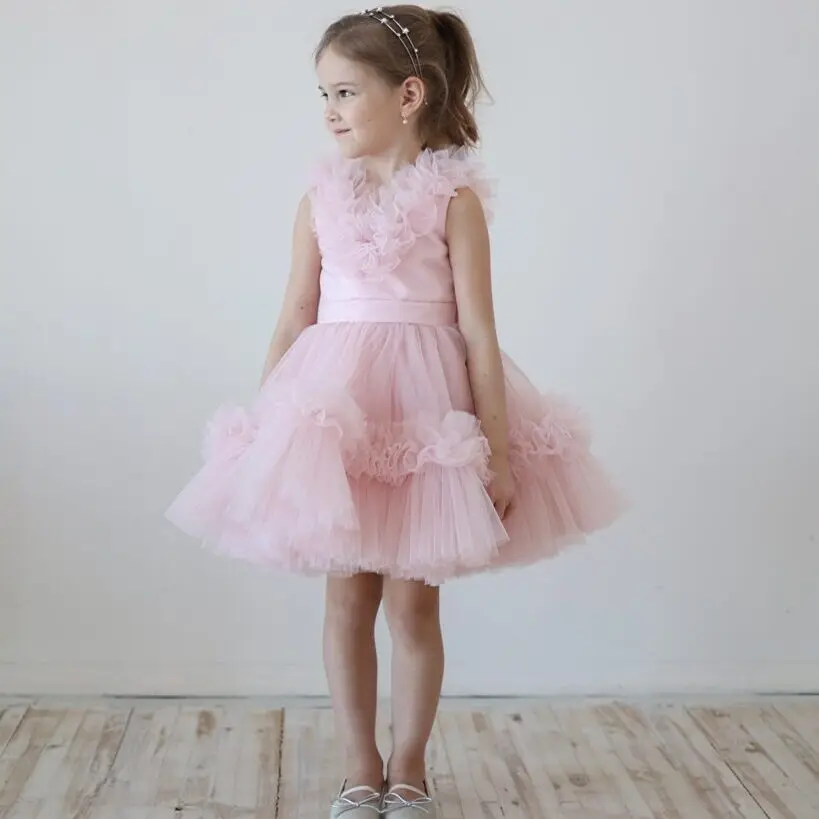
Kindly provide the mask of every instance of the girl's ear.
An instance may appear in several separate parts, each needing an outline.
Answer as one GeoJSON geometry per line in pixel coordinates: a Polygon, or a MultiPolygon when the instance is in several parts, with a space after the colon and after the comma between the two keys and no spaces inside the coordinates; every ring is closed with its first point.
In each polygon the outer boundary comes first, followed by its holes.
{"type": "Polygon", "coordinates": [[[425,88],[423,82],[416,77],[411,77],[405,80],[402,88],[401,109],[402,116],[407,119],[421,108],[424,102],[425,96],[425,88]]]}

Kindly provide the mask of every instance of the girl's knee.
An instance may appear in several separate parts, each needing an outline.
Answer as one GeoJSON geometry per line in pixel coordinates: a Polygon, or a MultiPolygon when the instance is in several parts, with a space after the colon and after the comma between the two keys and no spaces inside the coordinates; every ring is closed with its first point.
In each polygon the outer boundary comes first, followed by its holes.
{"type": "Polygon", "coordinates": [[[331,622],[346,626],[373,626],[381,603],[383,590],[383,577],[373,574],[358,574],[350,577],[329,577],[326,586],[326,616],[331,622]]]}
{"type": "Polygon", "coordinates": [[[440,628],[439,611],[439,588],[430,586],[414,581],[386,581],[384,595],[385,610],[390,631],[393,637],[410,641],[423,640],[440,628]]]}

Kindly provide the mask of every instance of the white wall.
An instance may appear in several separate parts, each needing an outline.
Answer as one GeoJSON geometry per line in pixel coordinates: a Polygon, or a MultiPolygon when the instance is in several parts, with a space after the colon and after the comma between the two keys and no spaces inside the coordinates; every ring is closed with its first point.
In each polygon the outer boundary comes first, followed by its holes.
{"type": "MultiPolygon", "coordinates": [[[[504,346],[543,386],[568,392],[596,421],[598,451],[621,476],[636,508],[622,524],[549,565],[451,584],[445,591],[450,693],[819,690],[819,365],[819,158],[819,5],[812,0],[721,0],[516,3],[515,8],[474,0],[466,5],[496,103],[483,111],[486,158],[502,185],[494,242],[497,305],[504,346]]],[[[324,693],[320,656],[321,582],[265,573],[214,557],[164,523],[161,513],[197,464],[201,424],[218,403],[252,396],[285,281],[292,214],[308,163],[326,145],[310,63],[310,51],[324,24],[344,9],[327,0],[280,12],[272,2],[3,0],[0,6],[0,245],[2,348],[0,446],[0,692],[324,693]]]]}

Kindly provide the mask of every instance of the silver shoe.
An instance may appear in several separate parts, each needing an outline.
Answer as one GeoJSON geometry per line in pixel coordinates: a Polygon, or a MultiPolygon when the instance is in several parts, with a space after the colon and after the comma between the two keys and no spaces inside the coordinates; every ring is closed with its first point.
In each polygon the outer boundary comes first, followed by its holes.
{"type": "Polygon", "coordinates": [[[374,819],[381,814],[381,802],[383,793],[375,790],[368,786],[356,786],[346,789],[347,781],[345,780],[342,784],[337,797],[332,803],[330,809],[330,819],[338,819],[342,817],[346,819],[374,819]]]}
{"type": "Polygon", "coordinates": [[[393,819],[436,819],[437,811],[433,799],[429,794],[429,788],[424,780],[424,791],[404,784],[396,784],[383,795],[381,813],[385,816],[389,816],[393,819]],[[397,791],[408,792],[412,794],[418,794],[417,798],[409,799],[397,791]]]}

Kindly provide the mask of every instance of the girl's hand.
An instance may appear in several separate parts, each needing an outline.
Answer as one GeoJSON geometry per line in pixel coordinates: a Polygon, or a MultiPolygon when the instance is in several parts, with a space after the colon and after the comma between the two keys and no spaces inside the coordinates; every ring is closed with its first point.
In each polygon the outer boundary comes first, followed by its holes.
{"type": "Polygon", "coordinates": [[[493,474],[488,490],[491,499],[500,518],[504,519],[511,509],[515,492],[515,485],[507,457],[498,458],[492,457],[489,466],[493,474]]]}

